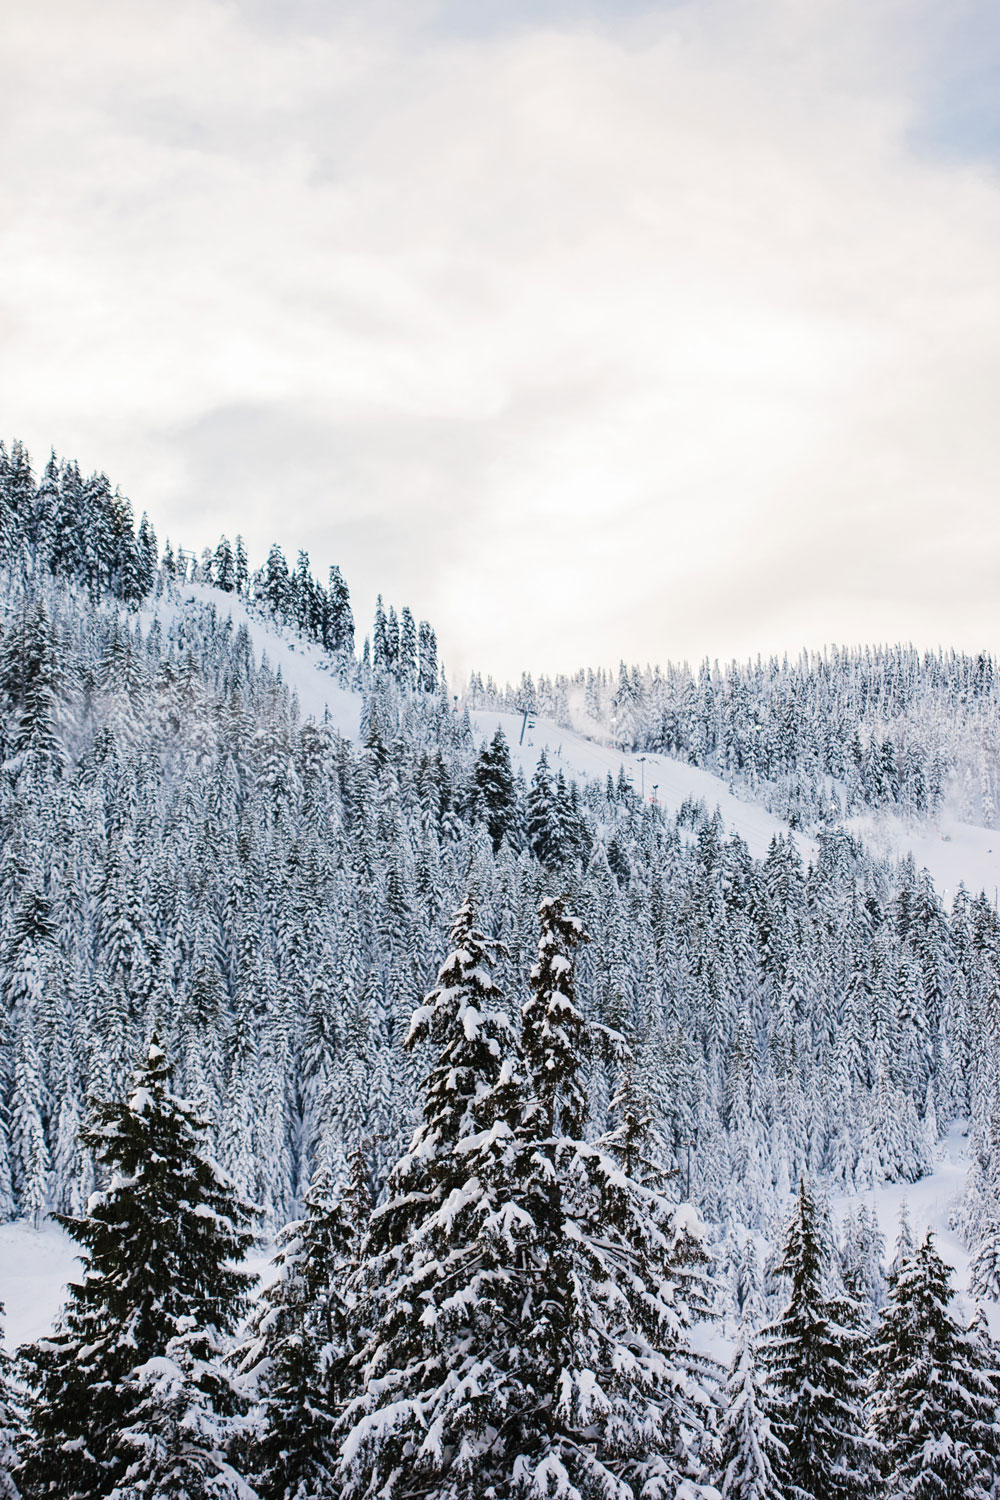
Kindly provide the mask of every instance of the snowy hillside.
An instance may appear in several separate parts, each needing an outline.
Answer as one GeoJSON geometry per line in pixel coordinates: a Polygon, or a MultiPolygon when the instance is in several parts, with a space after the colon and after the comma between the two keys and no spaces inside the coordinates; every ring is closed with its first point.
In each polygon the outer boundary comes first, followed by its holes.
{"type": "Polygon", "coordinates": [[[342,687],[331,674],[330,654],[300,635],[263,619],[258,611],[249,610],[239,595],[204,584],[186,584],[178,586],[175,598],[160,597],[154,604],[140,613],[147,623],[155,617],[166,623],[175,618],[188,602],[212,607],[221,620],[231,620],[235,628],[246,627],[258,658],[266,656],[273,670],[279,670],[283,681],[297,697],[303,717],[327,722],[348,740],[357,741],[362,707],[361,695],[342,687]]]}
{"type": "MultiPolygon", "coordinates": [[[[718,806],[726,829],[741,836],[755,858],[762,858],[775,834],[788,835],[788,824],[745,795],[739,795],[720,777],[667,755],[626,753],[535,715],[521,742],[523,717],[519,714],[483,709],[469,712],[476,738],[488,741],[499,726],[507,738],[513,762],[530,778],[544,749],[553,768],[576,780],[616,778],[622,768],[634,789],[673,814],[688,800],[701,801],[711,813],[718,806]]],[[[940,895],[949,905],[960,882],[973,894],[983,890],[995,905],[1000,884],[1000,832],[961,822],[946,815],[904,820],[886,813],[879,816],[850,819],[846,825],[879,857],[901,859],[912,856],[918,868],[928,868],[940,895]]],[[[329,655],[320,648],[248,609],[238,595],[203,584],[187,584],[180,587],[177,605],[159,600],[153,612],[166,619],[187,601],[212,606],[220,616],[248,629],[256,652],[264,654],[298,698],[303,716],[327,721],[348,739],[357,741],[362,707],[362,694],[342,687],[331,675],[329,655]]],[[[794,837],[804,859],[815,855],[816,842],[798,832],[794,837]]]]}

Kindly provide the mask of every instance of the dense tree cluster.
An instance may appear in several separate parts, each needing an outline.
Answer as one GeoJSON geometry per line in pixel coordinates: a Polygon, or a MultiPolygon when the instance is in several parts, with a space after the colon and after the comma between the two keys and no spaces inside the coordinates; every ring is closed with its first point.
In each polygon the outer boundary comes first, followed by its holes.
{"type": "Polygon", "coordinates": [[[695,674],[687,665],[643,670],[621,664],[617,676],[600,669],[535,682],[528,676],[504,689],[474,673],[467,689],[467,705],[519,712],[526,708],[631,750],[665,753],[721,776],[795,825],[809,827],[872,811],[887,810],[905,817],[935,814],[946,801],[969,820],[995,827],[1000,806],[1000,675],[991,656],[920,652],[911,647],[893,646],[804,653],[799,658],[719,665],[703,662],[695,674]]]}
{"type": "Polygon", "coordinates": [[[245,1321],[253,1279],[241,1264],[252,1239],[253,1210],[206,1152],[206,1120],[171,1088],[171,1068],[155,1036],[123,1099],[98,1104],[85,1132],[106,1182],[82,1215],[61,1220],[82,1247],[84,1267],[52,1335],[0,1361],[0,1493],[8,1500],[396,1500],[474,1500],[481,1497],[749,1500],[990,1500],[1000,1475],[1000,1369],[983,1320],[962,1321],[931,1234],[917,1247],[904,1225],[882,1308],[852,1294],[825,1208],[803,1179],[774,1272],[776,1316],[761,1329],[747,1304],[728,1380],[692,1336],[717,1311],[718,1295],[698,1219],[629,1167],[658,1151],[654,1116],[636,1126],[627,1079],[635,1060],[619,1036],[616,1053],[623,1080],[614,1114],[632,1126],[589,1140],[582,1067],[603,1036],[588,1029],[574,999],[573,954],[586,937],[560,898],[540,903],[541,936],[519,1021],[488,970],[500,951],[478,929],[469,899],[457,911],[436,985],[413,1014],[408,1044],[429,1050],[420,1121],[377,1206],[361,1186],[369,1141],[340,1180],[321,1170],[307,1194],[304,1216],[279,1234],[273,1268],[245,1321]]]}
{"type": "MultiPolygon", "coordinates": [[[[955,770],[954,736],[994,733],[993,675],[964,660],[883,651],[759,670],[759,727],[783,719],[788,750],[759,756],[758,792],[798,776],[816,844],[785,833],[758,859],[709,807],[689,801],[674,816],[638,797],[625,775],[581,784],[544,754],[527,780],[500,730],[483,744],[444,687],[431,628],[381,604],[359,661],[344,580],[315,585],[304,557],[291,575],[277,550],[251,575],[241,543],[221,545],[192,571],[109,491],[53,461],[37,485],[16,444],[0,469],[0,1217],[61,1215],[89,1266],[55,1333],[21,1358],[31,1411],[24,1431],[9,1370],[0,1360],[0,1500],[18,1483],[26,1496],[209,1496],[295,1500],[484,1496],[678,1500],[714,1483],[729,1500],[826,1500],[852,1493],[915,1499],[988,1494],[997,1461],[984,1412],[996,1398],[991,1345],[957,1316],[933,1243],[902,1240],[888,1273],[877,1222],[863,1207],[834,1234],[822,1194],[918,1179],[951,1121],[969,1119],[975,1158],[962,1214],[979,1296],[1000,1290],[1000,921],[990,900],[960,889],[946,909],[925,871],[882,861],[821,811],[820,791],[842,809],[850,774],[811,756],[833,722],[898,743],[931,745],[937,713],[954,719],[938,786],[955,770]],[[262,621],[325,647],[361,706],[358,741],[308,716],[256,645],[262,621]],[[726,1389],[690,1337],[711,1302],[744,1326],[726,1389]],[[279,1237],[274,1275],[252,1305],[238,1263],[252,1233],[279,1237]],[[960,1422],[927,1375],[950,1361],[961,1372],[960,1422]],[[910,1428],[889,1399],[905,1369],[922,1371],[910,1428]],[[80,488],[73,553],[53,520],[80,488]]],[[[749,780],[734,675],[711,674],[678,723],[714,727],[699,741],[631,736],[749,780]]],[[[638,678],[639,698],[663,680],[680,701],[683,673],[638,678]]],[[[594,688],[586,712],[610,724],[608,704],[594,688]]]]}

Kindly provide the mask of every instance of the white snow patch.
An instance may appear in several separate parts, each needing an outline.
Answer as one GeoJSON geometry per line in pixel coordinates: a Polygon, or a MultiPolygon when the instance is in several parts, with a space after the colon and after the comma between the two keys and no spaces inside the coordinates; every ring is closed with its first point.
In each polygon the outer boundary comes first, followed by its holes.
{"type": "Polygon", "coordinates": [[[996,907],[1000,890],[1000,831],[961,822],[948,816],[913,824],[892,815],[852,818],[845,826],[862,839],[871,852],[882,857],[903,859],[911,853],[917,867],[928,869],[941,899],[950,905],[960,882],[973,896],[983,891],[996,907]]]}
{"type": "MultiPolygon", "coordinates": [[[[570,780],[605,779],[609,773],[616,780],[621,767],[636,792],[675,814],[686,800],[704,801],[710,814],[718,807],[727,829],[743,838],[754,858],[763,858],[775,834],[788,835],[788,825],[761,807],[745,802],[735,795],[721,778],[665,755],[649,753],[643,757],[592,741],[547,719],[535,717],[533,729],[527,729],[521,745],[522,715],[491,710],[470,711],[470,718],[476,738],[489,741],[500,726],[509,744],[514,767],[521,767],[530,780],[545,749],[553,775],[561,769],[570,780]]],[[[793,835],[804,859],[815,856],[816,844],[797,833],[793,835]]]]}
{"type": "Polygon", "coordinates": [[[81,1267],[77,1257],[81,1248],[57,1225],[45,1224],[37,1230],[24,1220],[0,1224],[0,1299],[5,1304],[4,1327],[4,1344],[10,1350],[49,1334],[64,1300],[67,1281],[79,1279],[81,1267]]]}
{"type": "MultiPolygon", "coordinates": [[[[892,1260],[898,1235],[900,1216],[905,1202],[915,1242],[919,1244],[929,1230],[933,1230],[936,1247],[942,1259],[954,1271],[953,1284],[967,1317],[972,1317],[975,1304],[969,1293],[970,1256],[960,1237],[949,1224],[961,1200],[970,1163],[966,1121],[954,1122],[940,1144],[932,1173],[916,1182],[886,1184],[858,1195],[833,1197],[830,1202],[833,1218],[839,1230],[847,1213],[864,1202],[875,1211],[886,1242],[887,1264],[892,1260]]],[[[987,1300],[983,1305],[995,1337],[1000,1330],[1000,1304],[987,1300]]]]}

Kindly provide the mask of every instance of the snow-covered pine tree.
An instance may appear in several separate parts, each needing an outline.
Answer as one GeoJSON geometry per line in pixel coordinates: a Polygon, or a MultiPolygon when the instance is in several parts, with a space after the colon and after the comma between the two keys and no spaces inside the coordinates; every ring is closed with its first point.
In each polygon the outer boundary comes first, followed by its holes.
{"type": "Polygon", "coordinates": [[[488,829],[494,852],[498,850],[505,837],[514,846],[518,841],[519,809],[509,750],[502,728],[498,726],[491,743],[480,752],[473,769],[472,788],[473,799],[488,829]]]}
{"type": "Polygon", "coordinates": [[[530,1093],[517,1123],[511,1166],[510,1231],[523,1287],[505,1361],[513,1389],[504,1430],[509,1495],[529,1499],[640,1495],[696,1494],[702,1466],[701,1441],[715,1414],[706,1386],[707,1363],[693,1354],[686,1335],[690,1317],[706,1311],[705,1259],[695,1219],[686,1208],[673,1208],[656,1189],[633,1180],[601,1148],[582,1139],[587,1110],[581,1077],[588,1050],[587,1026],[574,998],[572,954],[587,936],[558,897],[541,902],[541,936],[522,1018],[522,1063],[530,1093]]]}
{"type": "Polygon", "coordinates": [[[719,1487],[723,1500],[787,1500],[779,1477],[787,1458],[787,1451],[774,1432],[767,1413],[768,1399],[757,1357],[756,1341],[749,1325],[743,1321],[725,1391],[725,1411],[720,1430],[721,1461],[719,1487]]]}
{"type": "Polygon", "coordinates": [[[122,1431],[117,1447],[126,1468],[108,1500],[258,1500],[253,1490],[228,1459],[241,1425],[244,1404],[224,1358],[224,1350],[216,1329],[197,1329],[194,1318],[177,1318],[177,1332],[162,1352],[135,1369],[124,1387],[132,1406],[129,1425],[122,1431]]]}
{"type": "Polygon", "coordinates": [[[465,1165],[455,1145],[480,1127],[477,1105],[496,1081],[504,1059],[514,1050],[515,1040],[506,1017],[502,996],[488,972],[497,950],[478,930],[473,902],[468,896],[456,912],[448,938],[449,954],[439,970],[435,987],[413,1013],[405,1046],[409,1049],[428,1045],[437,1055],[426,1081],[422,1120],[407,1154],[398,1162],[385,1201],[372,1220],[369,1249],[377,1253],[405,1243],[411,1226],[439,1204],[465,1179],[465,1165]]]}
{"type": "MultiPolygon", "coordinates": [[[[238,1267],[252,1240],[251,1211],[200,1148],[207,1126],[195,1106],[170,1092],[170,1065],[154,1037],[125,1102],[99,1102],[82,1137],[110,1180],[107,1188],[91,1197],[85,1218],[58,1216],[59,1222],[83,1248],[84,1276],[69,1288],[70,1296],[53,1335],[22,1350],[23,1371],[31,1393],[20,1485],[30,1500],[93,1500],[111,1494],[134,1459],[133,1441],[123,1439],[142,1405],[149,1421],[159,1378],[148,1362],[168,1358],[168,1346],[177,1338],[198,1339],[230,1334],[246,1309],[252,1276],[238,1267]]],[[[206,1394],[212,1384],[201,1367],[211,1363],[203,1349],[197,1355],[199,1371],[184,1378],[206,1394]]],[[[174,1401],[176,1377],[171,1374],[162,1390],[174,1401]]]]}
{"type": "MultiPolygon", "coordinates": [[[[386,1202],[373,1216],[356,1285],[358,1307],[354,1328],[368,1339],[355,1361],[361,1388],[344,1413],[341,1473],[342,1500],[358,1500],[364,1495],[445,1497],[456,1500],[473,1493],[498,1461],[492,1452],[499,1430],[494,1349],[506,1328],[493,1315],[507,1280],[487,1186],[494,1086],[509,1076],[515,1038],[488,970],[492,947],[478,930],[469,897],[454,916],[448,952],[433,990],[413,1015],[408,1044],[433,1044],[437,1056],[425,1084],[423,1116],[410,1148],[389,1177],[386,1202]]],[[[493,1119],[500,1145],[510,1132],[493,1119]]]]}
{"type": "Polygon", "coordinates": [[[970,1273],[970,1288],[974,1296],[981,1299],[1000,1299],[1000,1223],[994,1220],[989,1223],[976,1248],[972,1261],[970,1273]]]}
{"type": "Polygon", "coordinates": [[[872,1423],[887,1491],[895,1500],[985,1500],[996,1493],[1000,1439],[997,1416],[1000,1378],[990,1349],[977,1328],[963,1328],[951,1309],[950,1271],[941,1260],[929,1231],[920,1246],[903,1261],[891,1280],[888,1301],[882,1313],[873,1354],[874,1384],[872,1423]]]}
{"type": "MultiPolygon", "coordinates": [[[[4,1350],[0,1347],[0,1500],[20,1500],[18,1488],[14,1476],[18,1464],[17,1445],[20,1434],[20,1423],[15,1413],[11,1387],[11,1359],[4,1350]]],[[[0,1319],[5,1311],[0,1302],[0,1319]]],[[[2,1327],[0,1327],[0,1340],[2,1340],[2,1327]]]]}
{"type": "Polygon", "coordinates": [[[308,1500],[334,1491],[337,1454],[335,1423],[337,1407],[344,1394],[348,1347],[349,1302],[347,1289],[355,1269],[350,1224],[327,1171],[317,1172],[306,1197],[306,1216],[282,1230],[274,1263],[278,1275],[264,1289],[254,1308],[249,1337],[240,1354],[240,1367],[257,1399],[257,1433],[251,1444],[248,1465],[259,1500],[308,1500]]]}
{"type": "Polygon", "coordinates": [[[762,1332],[761,1353],[769,1388],[764,1410],[786,1451],[779,1468],[779,1482],[788,1500],[857,1500],[871,1489],[871,1456],[865,1432],[866,1418],[863,1389],[857,1377],[855,1349],[858,1338],[846,1300],[833,1294],[830,1285],[831,1248],[823,1218],[811,1190],[802,1179],[777,1274],[789,1278],[789,1300],[780,1317],[762,1332]]]}

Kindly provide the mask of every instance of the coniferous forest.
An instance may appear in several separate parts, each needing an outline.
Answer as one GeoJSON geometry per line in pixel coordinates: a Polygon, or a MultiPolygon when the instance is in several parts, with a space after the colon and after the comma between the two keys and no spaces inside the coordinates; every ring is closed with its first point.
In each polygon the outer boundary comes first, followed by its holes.
{"type": "Polygon", "coordinates": [[[348,586],[336,565],[317,580],[304,552],[291,568],[277,544],[255,569],[239,537],[199,556],[164,540],[106,480],[53,457],[38,474],[17,442],[0,458],[0,1218],[62,1225],[82,1262],[52,1334],[0,1357],[0,1500],[841,1500],[991,1500],[1000,1488],[1000,1355],[985,1314],[1000,1293],[1000,918],[988,894],[960,888],[946,901],[925,869],[876,856],[847,822],[860,811],[928,818],[947,803],[987,828],[996,826],[1000,685],[992,659],[885,647],[719,667],[600,670],[503,689],[475,674],[458,700],[445,677],[432,625],[381,601],[359,649],[348,586]],[[471,715],[481,707],[529,710],[710,771],[786,824],[759,858],[705,801],[652,804],[624,776],[575,780],[543,754],[526,778],[502,730],[482,739],[471,715]],[[968,1132],[972,1162],[958,1216],[980,1312],[961,1299],[935,1239],[903,1222],[893,1245],[866,1204],[838,1221],[830,1199],[922,1179],[953,1126],[968,1132]],[[294,641],[360,708],[357,737],[304,710],[259,640],[294,641]]]}

